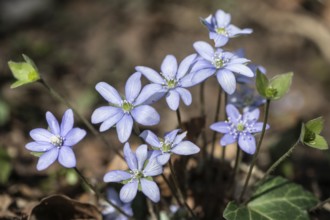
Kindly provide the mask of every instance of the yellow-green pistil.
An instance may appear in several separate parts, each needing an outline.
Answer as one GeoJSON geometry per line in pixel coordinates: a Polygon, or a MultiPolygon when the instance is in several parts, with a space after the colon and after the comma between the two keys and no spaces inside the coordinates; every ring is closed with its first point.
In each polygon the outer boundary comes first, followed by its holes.
{"type": "Polygon", "coordinates": [[[174,88],[176,87],[177,83],[178,82],[174,79],[166,79],[167,86],[169,89],[174,88]]]}
{"type": "Polygon", "coordinates": [[[223,28],[219,27],[215,29],[216,33],[219,34],[223,35],[227,35],[227,32],[225,28],[223,28]]]}
{"type": "Polygon", "coordinates": [[[243,123],[238,123],[236,128],[238,132],[239,131],[241,131],[239,132],[244,131],[245,127],[243,123]]]}
{"type": "Polygon", "coordinates": [[[64,140],[61,136],[57,135],[55,135],[50,138],[50,142],[55,146],[59,148],[60,147],[63,145],[64,140]]]}
{"type": "Polygon", "coordinates": [[[161,148],[162,152],[167,153],[165,152],[170,152],[171,148],[171,143],[161,142],[161,146],[162,144],[161,148]]]}
{"type": "Polygon", "coordinates": [[[126,100],[124,100],[122,104],[122,108],[125,113],[129,113],[134,107],[133,105],[126,100]]]}

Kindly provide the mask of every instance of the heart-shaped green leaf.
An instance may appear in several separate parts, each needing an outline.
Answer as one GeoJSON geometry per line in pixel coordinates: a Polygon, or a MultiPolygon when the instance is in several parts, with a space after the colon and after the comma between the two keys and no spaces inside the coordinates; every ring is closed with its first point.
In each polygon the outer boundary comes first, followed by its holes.
{"type": "Polygon", "coordinates": [[[277,100],[283,97],[288,91],[291,85],[292,81],[293,74],[291,71],[290,73],[282,74],[280,74],[276,76],[269,81],[268,90],[268,91],[272,91],[272,93],[268,95],[272,96],[267,98],[269,98],[272,100],[277,100]]]}

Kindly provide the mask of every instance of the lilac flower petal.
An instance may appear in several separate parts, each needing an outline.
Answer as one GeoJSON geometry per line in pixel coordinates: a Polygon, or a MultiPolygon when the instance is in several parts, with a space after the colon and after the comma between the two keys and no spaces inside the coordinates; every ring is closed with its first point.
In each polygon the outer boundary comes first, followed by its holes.
{"type": "Polygon", "coordinates": [[[122,202],[127,203],[132,201],[135,197],[137,193],[138,187],[138,182],[137,180],[133,180],[133,181],[126,184],[121,188],[120,193],[120,198],[122,202]]]}
{"type": "Polygon", "coordinates": [[[230,144],[235,143],[237,141],[233,136],[229,134],[225,134],[221,139],[220,141],[220,145],[222,146],[226,146],[230,144]]]}
{"type": "Polygon", "coordinates": [[[166,143],[173,143],[173,140],[174,142],[176,135],[177,137],[177,133],[182,129],[176,129],[172,131],[165,134],[164,138],[166,143]]]}
{"type": "Polygon", "coordinates": [[[37,128],[35,129],[34,129],[30,131],[30,135],[32,138],[33,139],[38,142],[50,142],[51,137],[52,137],[55,135],[53,134],[47,130],[42,128],[37,128]]]}
{"type": "Polygon", "coordinates": [[[218,34],[214,32],[210,32],[209,35],[210,39],[213,39],[215,43],[215,47],[221,47],[227,44],[229,40],[229,39],[226,35],[218,34]]]}
{"type": "Polygon", "coordinates": [[[118,108],[119,110],[118,112],[107,119],[101,124],[100,129],[99,127],[100,132],[106,131],[107,130],[116,124],[123,118],[124,114],[123,110],[118,108]]]}
{"type": "Polygon", "coordinates": [[[106,121],[109,118],[123,111],[122,110],[122,109],[117,107],[109,106],[103,106],[94,110],[93,114],[92,112],[91,121],[94,125],[95,124],[106,121]]]}
{"type": "Polygon", "coordinates": [[[129,173],[125,171],[119,170],[115,170],[111,171],[105,174],[103,180],[105,182],[121,182],[125,180],[127,180],[131,178],[132,178],[132,174],[129,173]]]}
{"type": "Polygon", "coordinates": [[[230,25],[227,27],[227,31],[230,37],[235,37],[239,35],[247,34],[251,34],[253,31],[253,30],[249,28],[241,29],[233,25],[230,25]]]}
{"type": "Polygon", "coordinates": [[[171,149],[171,153],[172,152],[179,155],[190,155],[198,153],[200,150],[200,148],[193,143],[189,141],[184,141],[180,143],[173,148],[171,149]]]}
{"type": "Polygon", "coordinates": [[[116,89],[111,86],[108,84],[104,82],[101,82],[96,85],[96,90],[100,93],[102,97],[108,101],[110,103],[112,103],[119,106],[121,105],[122,100],[119,94],[116,89]]]}
{"type": "Polygon", "coordinates": [[[178,88],[175,89],[179,94],[185,105],[189,106],[192,102],[192,96],[190,92],[186,89],[178,87],[178,88]]]}
{"type": "Polygon", "coordinates": [[[236,80],[234,75],[232,72],[225,69],[221,69],[217,72],[216,76],[219,83],[225,92],[229,94],[233,94],[235,92],[236,88],[236,80]]]}
{"type": "MultiPolygon", "coordinates": [[[[252,133],[257,133],[262,131],[262,128],[264,123],[262,122],[258,122],[254,124],[252,129],[250,129],[254,132],[252,133]]],[[[269,129],[269,125],[267,123],[266,128],[267,131],[269,129]]]]}
{"type": "Polygon", "coordinates": [[[166,101],[168,105],[171,110],[175,111],[177,110],[179,106],[180,98],[179,93],[174,90],[170,90],[166,97],[166,101]]]}
{"type": "Polygon", "coordinates": [[[231,64],[233,65],[228,64],[226,67],[226,69],[227,69],[238,74],[241,74],[248,77],[253,77],[254,75],[254,74],[250,68],[245,65],[241,64],[231,64]]]}
{"type": "Polygon", "coordinates": [[[179,143],[186,137],[187,133],[187,131],[184,132],[176,136],[173,142],[173,146],[179,143]]]}
{"type": "Polygon", "coordinates": [[[125,87],[125,92],[126,100],[131,103],[135,100],[141,90],[141,73],[137,72],[133,74],[132,74],[127,81],[125,87]]]}
{"type": "Polygon", "coordinates": [[[141,138],[147,143],[153,147],[155,147],[160,148],[161,146],[160,142],[158,138],[152,131],[148,130],[144,130],[140,135],[141,138]]]}
{"type": "Polygon", "coordinates": [[[163,153],[159,150],[150,150],[152,151],[148,151],[148,159],[149,161],[154,159],[163,153]]]}
{"type": "Polygon", "coordinates": [[[165,78],[170,79],[175,79],[176,73],[177,73],[177,69],[178,67],[176,58],[172,55],[167,55],[164,59],[161,65],[161,70],[165,78]]]}
{"type": "Polygon", "coordinates": [[[141,92],[134,102],[134,105],[149,104],[151,104],[157,101],[165,95],[165,92],[162,85],[161,84],[157,84],[153,83],[145,86],[143,88],[141,92]]]}
{"type": "Polygon", "coordinates": [[[136,150],[136,155],[138,166],[138,170],[142,170],[143,168],[143,166],[147,158],[148,154],[148,149],[147,145],[143,144],[144,145],[140,145],[136,150]]]}
{"type": "Polygon", "coordinates": [[[128,114],[124,114],[124,115],[118,122],[116,126],[116,129],[119,141],[122,143],[126,142],[129,138],[131,134],[133,126],[133,121],[132,116],[128,114]]]}
{"type": "Polygon", "coordinates": [[[228,104],[226,107],[226,112],[228,116],[228,118],[233,122],[237,122],[240,118],[241,120],[241,115],[237,108],[233,105],[232,104],[228,104]]]}
{"type": "Polygon", "coordinates": [[[73,128],[65,137],[64,141],[64,145],[68,146],[72,146],[76,144],[84,138],[86,134],[86,131],[82,129],[78,128],[73,128]]]}
{"type": "Polygon", "coordinates": [[[139,72],[143,74],[147,79],[154,83],[161,84],[165,83],[164,79],[161,77],[159,73],[158,73],[154,70],[148,67],[142,66],[138,66],[134,69],[139,72]]]}
{"type": "Polygon", "coordinates": [[[66,136],[69,131],[73,128],[74,122],[74,118],[73,111],[71,109],[67,109],[69,110],[66,110],[62,118],[61,125],[61,130],[60,134],[62,137],[66,136]]]}
{"type": "Polygon", "coordinates": [[[229,65],[238,64],[246,64],[250,62],[251,61],[245,58],[235,58],[233,59],[231,59],[229,64],[228,62],[228,67],[229,65]]]}
{"type": "Polygon", "coordinates": [[[196,72],[203,69],[208,69],[210,68],[215,69],[214,65],[209,61],[206,60],[202,58],[198,59],[197,59],[196,63],[193,66],[191,72],[196,72]]]}
{"type": "Polygon", "coordinates": [[[60,135],[60,129],[59,124],[57,120],[52,113],[48,111],[46,114],[46,119],[49,126],[50,131],[55,135],[60,135]]]}
{"type": "Polygon", "coordinates": [[[146,176],[155,176],[161,174],[163,171],[162,166],[158,163],[156,158],[152,159],[149,159],[149,161],[143,171],[143,174],[146,176]]]}
{"type": "Polygon", "coordinates": [[[194,43],[193,46],[200,56],[202,57],[206,60],[210,62],[212,61],[214,53],[214,51],[213,47],[209,44],[203,41],[198,41],[194,43]]]}
{"type": "Polygon", "coordinates": [[[238,144],[243,151],[249,154],[254,154],[256,149],[256,142],[254,136],[248,133],[245,135],[240,135],[238,139],[238,144]]]}
{"type": "Polygon", "coordinates": [[[71,147],[66,146],[62,146],[59,151],[59,155],[58,159],[60,164],[67,168],[71,168],[76,166],[76,160],[75,155],[71,147]]]}
{"type": "Polygon", "coordinates": [[[157,161],[160,165],[164,165],[169,161],[171,154],[169,153],[164,153],[162,154],[157,157],[157,161]]]}
{"type": "Polygon", "coordinates": [[[212,17],[214,16],[210,15],[208,17],[204,19],[202,18],[200,18],[201,21],[208,29],[210,31],[214,29],[213,25],[211,23],[212,17]]]}
{"type": "Polygon", "coordinates": [[[54,148],[46,152],[42,155],[41,156],[38,161],[37,166],[37,170],[41,171],[47,168],[53,163],[55,162],[58,157],[59,152],[59,148],[55,147],[54,148]]]}
{"type": "MultiPolygon", "coordinates": [[[[122,208],[123,211],[128,215],[132,217],[133,215],[133,211],[131,206],[133,205],[130,203],[124,203],[121,208],[122,208]]],[[[127,220],[127,217],[122,215],[120,216],[122,216],[121,219],[115,219],[118,220],[127,220]]]]}
{"type": "Polygon", "coordinates": [[[198,84],[202,82],[213,75],[216,71],[216,70],[213,66],[212,68],[204,69],[200,70],[196,72],[195,73],[192,79],[193,84],[198,84]]]}
{"type": "Polygon", "coordinates": [[[215,13],[215,17],[217,24],[217,26],[222,28],[227,27],[231,20],[231,15],[228,13],[223,12],[225,11],[219,10],[215,13]]]}
{"type": "Polygon", "coordinates": [[[177,74],[176,76],[176,80],[180,80],[181,78],[187,74],[192,65],[195,61],[197,57],[197,54],[192,54],[183,59],[178,68],[177,74]]]}
{"type": "Polygon", "coordinates": [[[153,181],[148,180],[143,178],[143,179],[140,180],[141,184],[142,192],[151,200],[156,203],[157,202],[159,202],[160,198],[160,193],[159,188],[155,182],[153,181]]]}
{"type": "Polygon", "coordinates": [[[126,160],[127,164],[130,169],[131,170],[133,171],[138,169],[137,160],[137,159],[135,155],[132,151],[130,147],[129,143],[125,143],[123,151],[125,160],[126,160]]]}
{"type": "Polygon", "coordinates": [[[157,111],[152,107],[148,105],[140,105],[132,110],[131,113],[135,121],[139,123],[140,124],[147,126],[152,126],[158,124],[160,120],[160,117],[157,111]]]}
{"type": "Polygon", "coordinates": [[[213,123],[210,127],[210,129],[211,129],[218,132],[225,134],[230,132],[230,127],[228,123],[224,122],[215,122],[217,123],[213,123]]]}
{"type": "Polygon", "coordinates": [[[50,150],[50,149],[55,147],[54,145],[48,142],[31,142],[25,145],[26,150],[27,149],[34,152],[44,152],[50,150]]]}
{"type": "MultiPolygon", "coordinates": [[[[108,188],[107,191],[107,199],[114,203],[114,204],[118,206],[122,206],[123,204],[120,199],[118,194],[117,191],[112,188],[108,188]]],[[[104,181],[107,182],[113,182],[111,181],[104,181]]],[[[106,173],[105,177],[107,175],[106,173]]],[[[102,212],[103,214],[105,213],[103,212],[102,212]]],[[[125,171],[120,171],[123,172],[125,171]]]]}
{"type": "Polygon", "coordinates": [[[258,108],[255,109],[251,111],[248,111],[243,114],[243,121],[257,121],[259,119],[260,111],[258,108]]]}

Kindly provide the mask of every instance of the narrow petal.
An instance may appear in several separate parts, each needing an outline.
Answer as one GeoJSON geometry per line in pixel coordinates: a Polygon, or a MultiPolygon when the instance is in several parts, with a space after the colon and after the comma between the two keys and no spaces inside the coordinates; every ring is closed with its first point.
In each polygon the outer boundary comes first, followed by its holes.
{"type": "MultiPolygon", "coordinates": [[[[119,196],[119,195],[115,189],[110,187],[106,190],[107,199],[114,203],[114,204],[118,206],[122,206],[123,204],[120,199],[119,196]]],[[[113,182],[111,181],[104,181],[107,182],[113,182]]],[[[101,212],[104,214],[104,211],[101,212]]]]}
{"type": "Polygon", "coordinates": [[[208,78],[215,74],[216,70],[214,67],[210,67],[212,68],[202,69],[196,72],[195,73],[192,79],[192,81],[194,85],[198,84],[202,82],[208,78]]]}
{"type": "Polygon", "coordinates": [[[103,122],[109,118],[119,113],[120,112],[122,112],[122,109],[120,108],[115,107],[111,106],[103,106],[94,110],[93,114],[92,112],[91,121],[94,125],[95,124],[103,122]]]}
{"type": "Polygon", "coordinates": [[[187,133],[187,131],[184,132],[176,136],[173,142],[173,145],[175,145],[179,143],[186,137],[187,133]]]}
{"type": "Polygon", "coordinates": [[[142,170],[143,168],[143,166],[148,156],[148,149],[147,145],[143,144],[144,145],[140,145],[136,150],[136,154],[138,166],[138,170],[142,170]]]}
{"type": "Polygon", "coordinates": [[[244,75],[245,76],[249,77],[253,77],[254,75],[253,71],[248,67],[246,65],[240,64],[229,64],[226,66],[226,70],[227,69],[235,73],[244,75]]]}
{"type": "Polygon", "coordinates": [[[167,91],[167,90],[164,91],[163,87],[161,84],[157,84],[153,83],[154,84],[149,84],[143,87],[142,91],[136,99],[134,103],[134,105],[149,104],[151,104],[157,101],[163,97],[167,91]]]}
{"type": "Polygon", "coordinates": [[[26,150],[27,149],[34,152],[44,152],[49,150],[55,147],[54,145],[48,142],[31,142],[25,145],[26,150]]]}
{"type": "Polygon", "coordinates": [[[55,135],[60,135],[60,129],[59,124],[57,120],[54,115],[50,112],[48,111],[46,114],[46,119],[49,126],[50,131],[55,135]]]}
{"type": "Polygon", "coordinates": [[[215,47],[221,47],[227,44],[229,40],[229,38],[225,35],[210,32],[210,39],[213,39],[215,43],[215,47]]]}
{"type": "Polygon", "coordinates": [[[176,58],[172,55],[167,55],[164,59],[161,65],[161,70],[166,79],[175,79],[178,66],[177,67],[177,62],[176,58]]]}
{"type": "Polygon", "coordinates": [[[114,170],[112,171],[111,171],[105,174],[104,178],[103,179],[104,182],[121,182],[125,180],[127,180],[133,177],[132,176],[130,173],[120,170],[114,170]]]}
{"type": "Polygon", "coordinates": [[[116,89],[111,86],[108,84],[104,82],[101,82],[96,85],[96,90],[100,93],[102,97],[108,101],[110,103],[112,103],[116,105],[121,105],[122,100],[119,94],[116,89]]]}
{"type": "Polygon", "coordinates": [[[67,168],[71,168],[76,166],[76,160],[75,155],[71,147],[65,146],[63,146],[60,148],[59,155],[58,159],[60,164],[67,168]]]}
{"type": "Polygon", "coordinates": [[[177,134],[181,129],[176,129],[172,131],[165,134],[164,138],[166,143],[173,143],[177,134]]]}
{"type": "Polygon", "coordinates": [[[243,120],[246,121],[257,121],[259,119],[260,111],[258,108],[255,109],[251,111],[248,111],[243,114],[243,120]]]}
{"type": "Polygon", "coordinates": [[[193,46],[199,55],[208,61],[212,61],[214,53],[214,51],[213,47],[209,44],[203,41],[198,41],[194,43],[193,46]]]}
{"type": "Polygon", "coordinates": [[[168,161],[169,161],[170,157],[171,154],[169,153],[164,153],[162,154],[157,157],[157,161],[159,164],[164,166],[168,161]]]}
{"type": "Polygon", "coordinates": [[[219,83],[225,92],[229,94],[233,94],[235,92],[236,88],[236,80],[234,75],[232,72],[225,69],[221,69],[217,72],[216,76],[219,83]]]}
{"type": "Polygon", "coordinates": [[[160,142],[158,138],[152,131],[148,130],[144,130],[140,135],[141,138],[147,143],[153,147],[155,147],[160,148],[161,146],[160,142]]]}
{"type": "Polygon", "coordinates": [[[53,134],[47,130],[42,128],[37,128],[35,129],[34,129],[30,131],[30,135],[32,138],[33,139],[38,142],[50,142],[51,137],[55,135],[53,134]]]}
{"type": "Polygon", "coordinates": [[[215,13],[215,17],[218,27],[224,27],[228,26],[229,22],[230,24],[231,19],[231,15],[228,13],[223,12],[225,11],[219,10],[215,13]]]}
{"type": "Polygon", "coordinates": [[[151,68],[143,66],[138,66],[134,69],[139,72],[143,74],[147,79],[154,83],[161,84],[163,84],[165,82],[163,78],[161,77],[159,73],[158,73],[154,70],[151,68]]]}
{"type": "Polygon", "coordinates": [[[138,185],[138,181],[136,180],[133,181],[128,183],[123,186],[120,191],[120,198],[122,202],[127,203],[132,201],[135,197],[137,193],[138,185]]]}
{"type": "Polygon", "coordinates": [[[163,153],[159,150],[152,150],[148,152],[148,159],[149,161],[154,159],[163,153]]]}
{"type": "Polygon", "coordinates": [[[39,159],[37,165],[37,170],[41,171],[47,168],[53,163],[55,162],[58,157],[59,151],[60,150],[56,147],[44,153],[39,159]]]}
{"type": "Polygon", "coordinates": [[[235,123],[239,120],[240,120],[242,116],[241,115],[237,108],[233,105],[232,104],[228,104],[226,107],[226,112],[228,116],[228,119],[231,119],[229,120],[235,123]]]}
{"type": "Polygon", "coordinates": [[[171,110],[175,111],[177,110],[179,106],[180,98],[179,93],[174,90],[170,90],[166,97],[166,101],[168,105],[171,110]]]}
{"type": "Polygon", "coordinates": [[[132,74],[127,81],[125,87],[125,92],[126,100],[131,103],[135,100],[141,90],[141,73],[139,72],[135,72],[137,73],[132,74]]]}
{"type": "Polygon", "coordinates": [[[200,148],[196,145],[189,141],[184,141],[178,144],[178,145],[171,149],[171,153],[172,152],[176,154],[183,155],[190,155],[198,153],[200,150],[200,148]]]}
{"type": "Polygon", "coordinates": [[[143,178],[143,179],[140,180],[141,184],[142,192],[151,200],[156,203],[160,201],[160,193],[159,188],[155,182],[153,181],[148,180],[143,178]]]}
{"type": "Polygon", "coordinates": [[[214,67],[212,63],[211,62],[206,60],[203,58],[199,58],[193,66],[191,72],[195,72],[203,69],[213,68],[214,67]]]}
{"type": "Polygon", "coordinates": [[[116,124],[123,118],[124,114],[123,110],[121,109],[120,108],[118,112],[107,119],[101,124],[100,129],[99,127],[100,132],[106,131],[107,130],[116,124]]]}
{"type": "Polygon", "coordinates": [[[137,160],[137,159],[135,155],[132,151],[130,147],[129,143],[125,143],[123,153],[124,151],[124,157],[127,163],[129,168],[131,169],[129,170],[136,170],[138,169],[137,160]]]}
{"type": "Polygon", "coordinates": [[[158,163],[156,158],[152,159],[150,159],[143,171],[143,174],[146,176],[155,176],[161,174],[163,171],[162,166],[158,163]]]}
{"type": "Polygon", "coordinates": [[[213,123],[210,127],[210,129],[221,133],[225,134],[230,132],[230,125],[229,127],[228,123],[224,122],[215,122],[217,123],[213,123]]]}
{"type": "Polygon", "coordinates": [[[177,75],[176,74],[176,79],[179,80],[188,73],[188,72],[194,63],[197,57],[197,54],[192,54],[183,59],[178,68],[177,75]]]}
{"type": "MultiPolygon", "coordinates": [[[[256,133],[263,131],[262,130],[263,124],[265,123],[261,122],[258,122],[254,124],[252,130],[251,128],[251,132],[256,133]]],[[[266,128],[267,131],[269,129],[269,125],[267,123],[266,128]]]]}
{"type": "Polygon", "coordinates": [[[247,133],[246,135],[239,135],[238,142],[238,144],[243,151],[249,154],[254,154],[256,149],[256,143],[255,139],[253,135],[247,133]]]}
{"type": "Polygon", "coordinates": [[[227,31],[230,38],[235,37],[241,35],[247,34],[251,34],[253,31],[253,30],[249,28],[241,29],[233,25],[229,25],[227,28],[227,31]]]}
{"type": "Polygon", "coordinates": [[[73,111],[71,109],[67,109],[69,110],[66,110],[62,118],[61,125],[61,134],[59,134],[63,137],[66,136],[69,131],[73,128],[74,122],[74,118],[73,111]]]}
{"type": "Polygon", "coordinates": [[[192,97],[191,93],[186,89],[182,88],[179,88],[179,87],[174,90],[177,91],[179,94],[185,105],[189,106],[192,102],[192,97]]]}
{"type": "Polygon", "coordinates": [[[73,128],[65,137],[64,141],[64,145],[68,146],[72,146],[76,144],[84,138],[86,134],[86,131],[82,129],[78,128],[73,128]]]}
{"type": "Polygon", "coordinates": [[[225,134],[221,139],[220,141],[220,145],[222,146],[226,146],[230,144],[235,143],[237,141],[233,136],[229,134],[225,134]]]}
{"type": "Polygon", "coordinates": [[[129,138],[131,134],[133,126],[133,121],[132,116],[128,114],[124,114],[124,115],[118,122],[116,126],[116,129],[119,141],[122,143],[126,142],[129,138]]]}
{"type": "Polygon", "coordinates": [[[160,117],[157,111],[152,107],[148,105],[142,105],[135,108],[131,111],[132,117],[133,115],[134,120],[140,124],[147,126],[152,126],[158,124],[160,120],[160,117]]]}

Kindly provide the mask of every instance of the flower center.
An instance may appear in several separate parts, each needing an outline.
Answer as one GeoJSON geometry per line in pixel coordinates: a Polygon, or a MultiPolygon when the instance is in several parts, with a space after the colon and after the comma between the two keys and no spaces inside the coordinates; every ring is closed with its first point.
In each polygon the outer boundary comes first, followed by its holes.
{"type": "Polygon", "coordinates": [[[218,69],[222,68],[229,60],[225,58],[224,58],[222,53],[216,53],[213,58],[212,63],[212,64],[218,69]]]}
{"type": "Polygon", "coordinates": [[[126,100],[123,100],[122,104],[122,108],[125,113],[129,113],[134,107],[133,105],[126,100]]]}
{"type": "Polygon", "coordinates": [[[160,148],[162,148],[162,152],[165,153],[170,152],[171,148],[171,144],[170,143],[162,142],[161,143],[162,147],[160,148]]]}
{"type": "Polygon", "coordinates": [[[227,28],[223,28],[219,27],[215,29],[216,33],[218,34],[227,36],[228,34],[227,30],[225,29],[227,28]]]}
{"type": "Polygon", "coordinates": [[[64,138],[58,135],[55,135],[50,138],[50,142],[57,147],[61,147],[63,145],[64,139],[64,138]]]}
{"type": "Polygon", "coordinates": [[[138,180],[144,177],[144,175],[141,171],[137,170],[134,170],[133,173],[133,179],[138,179],[138,180]]]}
{"type": "Polygon", "coordinates": [[[246,126],[242,123],[238,123],[236,128],[238,132],[239,131],[240,132],[244,131],[245,127],[246,126]]]}
{"type": "Polygon", "coordinates": [[[177,83],[178,82],[174,79],[166,79],[167,87],[171,89],[172,88],[176,87],[177,83]]]}

